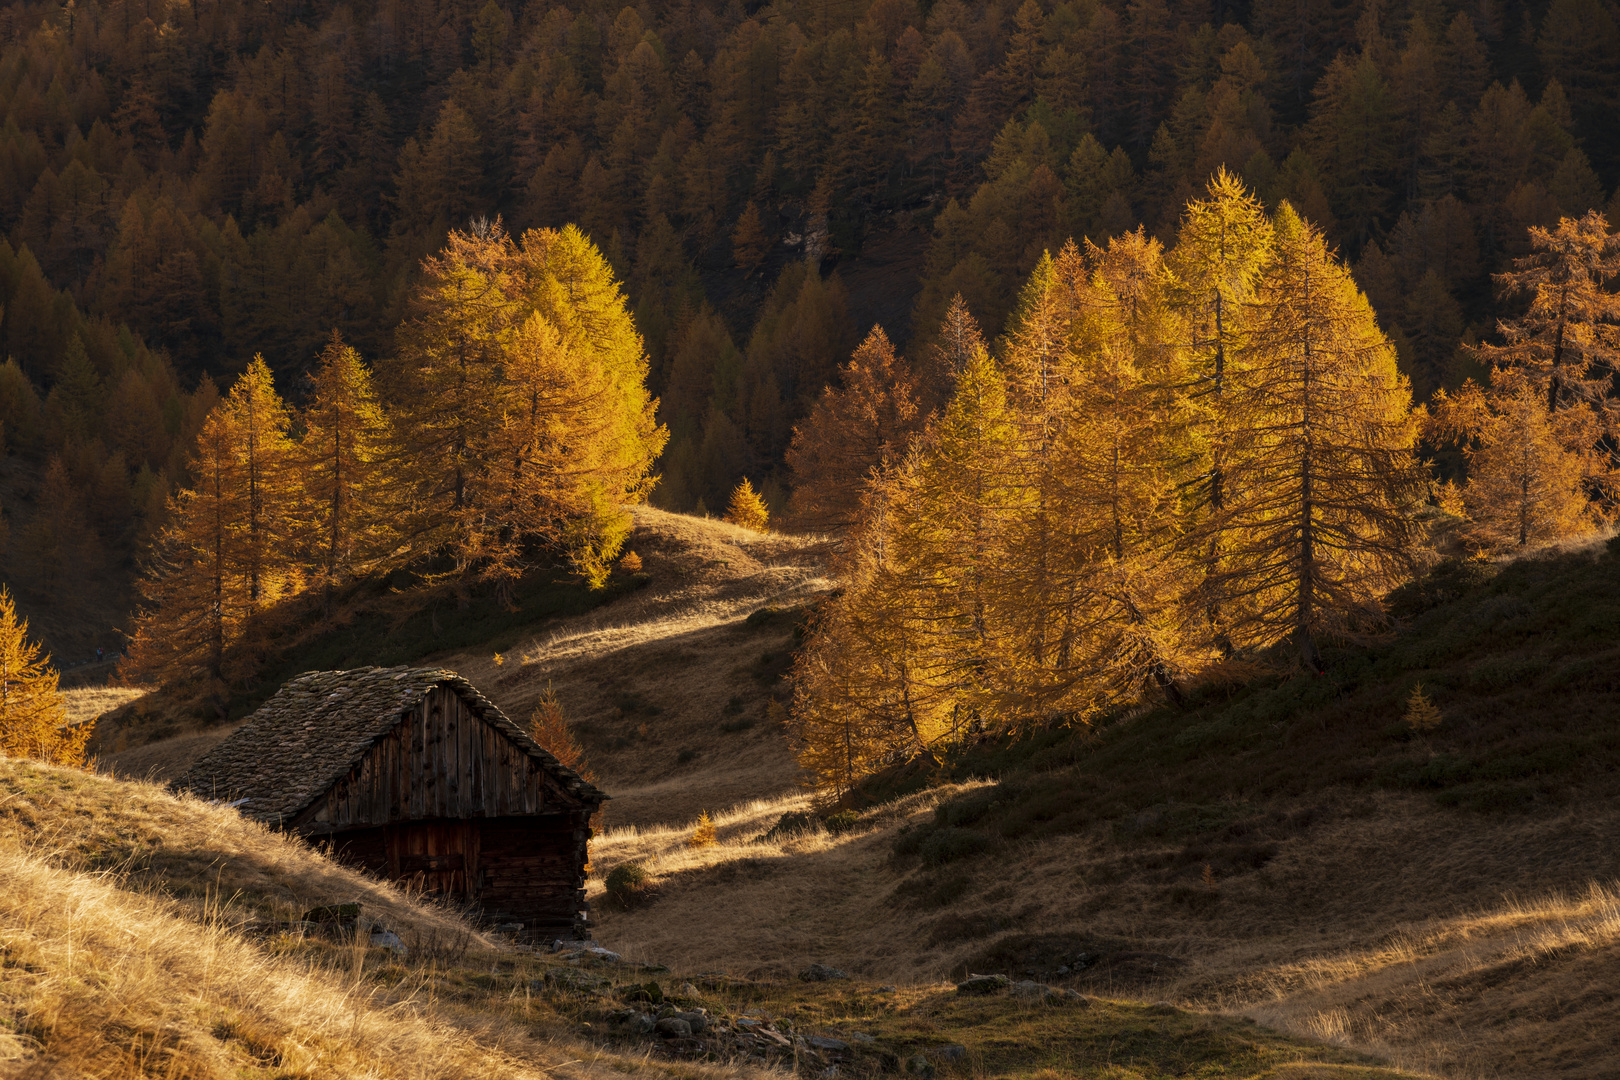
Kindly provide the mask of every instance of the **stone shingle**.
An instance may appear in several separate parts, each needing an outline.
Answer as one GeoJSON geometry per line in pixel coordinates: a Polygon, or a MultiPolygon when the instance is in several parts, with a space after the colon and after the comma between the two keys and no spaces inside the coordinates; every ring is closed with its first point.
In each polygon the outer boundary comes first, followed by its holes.
{"type": "Polygon", "coordinates": [[[173,786],[237,804],[244,815],[268,822],[287,820],[306,809],[358,764],[378,738],[394,728],[433,688],[443,685],[453,688],[474,712],[539,761],[571,795],[592,806],[601,803],[607,796],[559,762],[461,676],[447,669],[399,667],[309,672],[290,680],[234,733],[199,760],[173,786]]]}

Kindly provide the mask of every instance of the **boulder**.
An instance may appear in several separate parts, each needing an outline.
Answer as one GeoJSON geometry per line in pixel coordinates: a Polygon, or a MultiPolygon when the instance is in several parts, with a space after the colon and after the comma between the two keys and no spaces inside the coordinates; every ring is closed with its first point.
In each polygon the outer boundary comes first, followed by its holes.
{"type": "Polygon", "coordinates": [[[1003,975],[979,975],[970,973],[969,977],[955,987],[960,995],[991,995],[1007,989],[1011,983],[1008,977],[1003,975]]]}
{"type": "Polygon", "coordinates": [[[1051,988],[1044,984],[1028,980],[1011,983],[1010,990],[1015,996],[1032,998],[1045,996],[1051,988]]]}
{"type": "Polygon", "coordinates": [[[947,1061],[960,1061],[966,1057],[967,1051],[965,1046],[958,1044],[952,1044],[931,1050],[930,1054],[940,1060],[947,1061]]]}
{"type": "Polygon", "coordinates": [[[590,946],[583,948],[575,949],[563,954],[562,959],[571,961],[578,960],[591,960],[609,963],[618,963],[621,959],[620,954],[598,946],[590,946]]]}
{"type": "Polygon", "coordinates": [[[799,978],[804,981],[811,982],[816,982],[849,979],[848,974],[839,969],[813,962],[799,973],[799,978]]]}
{"type": "Polygon", "coordinates": [[[383,930],[374,930],[370,935],[370,947],[387,949],[398,955],[405,955],[407,950],[402,940],[393,931],[383,930]]]}
{"type": "Polygon", "coordinates": [[[689,1038],[692,1034],[692,1028],[686,1020],[672,1016],[656,1021],[655,1029],[660,1036],[667,1038],[689,1038]]]}
{"type": "Polygon", "coordinates": [[[927,1078],[933,1076],[935,1072],[934,1066],[924,1055],[915,1055],[906,1061],[905,1068],[907,1073],[927,1078]]]}
{"type": "Polygon", "coordinates": [[[702,1034],[708,1025],[708,1018],[704,1013],[695,1011],[678,1011],[671,1014],[670,1019],[682,1021],[688,1025],[691,1034],[702,1034]]]}
{"type": "Polygon", "coordinates": [[[852,1049],[849,1043],[835,1038],[820,1036],[809,1036],[806,1041],[811,1048],[819,1052],[834,1055],[848,1055],[852,1049]]]}

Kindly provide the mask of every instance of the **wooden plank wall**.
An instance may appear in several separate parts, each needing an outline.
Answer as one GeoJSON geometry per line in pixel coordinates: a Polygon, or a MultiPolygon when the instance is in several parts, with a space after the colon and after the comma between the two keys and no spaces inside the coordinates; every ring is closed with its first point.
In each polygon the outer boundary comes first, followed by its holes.
{"type": "Polygon", "coordinates": [[[537,936],[583,936],[586,928],[585,865],[590,829],[584,811],[509,818],[411,822],[339,832],[329,838],[338,859],[424,891],[479,904],[487,913],[524,924],[526,933],[537,936]]]}
{"type": "Polygon", "coordinates": [[[480,823],[479,902],[487,911],[498,912],[525,925],[525,932],[541,936],[550,933],[583,936],[588,905],[584,898],[586,847],[590,834],[585,813],[561,813],[532,818],[491,820],[480,823]]]}
{"type": "Polygon", "coordinates": [[[564,808],[554,804],[557,787],[539,763],[471,711],[452,688],[438,687],[395,729],[379,739],[367,756],[294,826],[301,832],[311,835],[410,820],[535,815],[564,808]]]}

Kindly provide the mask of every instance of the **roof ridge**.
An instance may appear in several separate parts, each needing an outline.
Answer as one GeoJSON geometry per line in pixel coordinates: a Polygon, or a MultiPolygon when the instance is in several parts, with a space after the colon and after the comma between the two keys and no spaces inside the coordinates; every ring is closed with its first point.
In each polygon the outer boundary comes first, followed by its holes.
{"type": "Polygon", "coordinates": [[[243,812],[262,820],[286,820],[304,811],[360,763],[384,734],[394,729],[434,686],[449,685],[480,719],[492,726],[542,766],[567,793],[585,802],[601,803],[607,795],[544,748],[460,673],[444,667],[371,665],[356,668],[306,671],[288,680],[250,716],[240,728],[194,763],[172,786],[206,795],[245,796],[243,812]]]}

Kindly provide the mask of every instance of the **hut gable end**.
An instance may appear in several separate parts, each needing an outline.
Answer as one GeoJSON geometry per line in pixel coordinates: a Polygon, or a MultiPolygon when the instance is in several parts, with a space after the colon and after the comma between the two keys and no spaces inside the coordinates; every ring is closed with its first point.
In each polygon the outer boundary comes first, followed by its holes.
{"type": "Polygon", "coordinates": [[[228,739],[195,764],[176,784],[206,797],[235,801],[246,815],[309,835],[413,820],[521,816],[595,809],[606,796],[561,764],[459,675],[443,669],[400,668],[307,673],[289,682],[228,739]]]}

